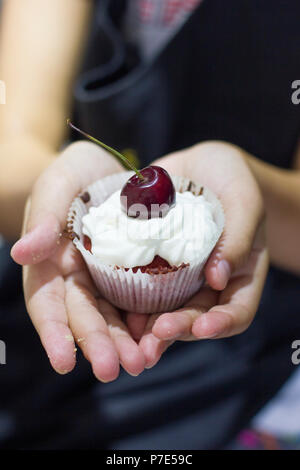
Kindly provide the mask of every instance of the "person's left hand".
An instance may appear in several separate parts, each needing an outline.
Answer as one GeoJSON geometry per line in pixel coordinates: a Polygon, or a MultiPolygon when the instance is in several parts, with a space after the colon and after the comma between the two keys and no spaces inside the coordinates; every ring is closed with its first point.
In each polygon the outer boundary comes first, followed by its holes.
{"type": "Polygon", "coordinates": [[[174,312],[167,312],[162,314],[146,315],[127,313],[127,324],[132,335],[139,343],[146,359],[146,368],[151,368],[156,364],[165,350],[176,340],[191,341],[203,339],[218,339],[238,334],[246,330],[254,318],[260,299],[268,268],[268,258],[264,234],[264,210],[262,197],[259,188],[246,163],[246,154],[239,148],[223,142],[206,142],[165,157],[155,162],[166,169],[171,174],[187,177],[208,187],[219,197],[224,209],[226,222],[224,232],[208,260],[205,269],[206,285],[182,308],[174,312]]]}

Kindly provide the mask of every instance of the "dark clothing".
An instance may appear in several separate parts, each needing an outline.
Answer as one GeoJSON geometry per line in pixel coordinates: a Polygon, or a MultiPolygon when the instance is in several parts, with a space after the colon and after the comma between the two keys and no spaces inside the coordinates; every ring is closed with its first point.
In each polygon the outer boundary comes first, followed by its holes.
{"type": "Polygon", "coordinates": [[[280,167],[289,167],[300,132],[300,108],[292,103],[292,82],[300,77],[300,33],[299,22],[300,4],[298,0],[291,0],[288,4],[282,0],[228,0],[204,0],[173,39],[150,64],[139,63],[137,55],[125,44],[114,23],[118,23],[115,12],[113,23],[105,13],[106,4],[125,3],[103,0],[100,5],[85,65],[85,71],[79,78],[75,91],[77,116],[79,121],[88,131],[120,149],[136,148],[142,161],[146,163],[169,152],[192,145],[203,140],[220,139],[237,144],[257,157],[280,167]]]}
{"type": "MultiPolygon", "coordinates": [[[[0,389],[0,417],[6,424],[6,434],[0,431],[0,447],[46,448],[183,449],[203,449],[222,448],[274,394],[295,368],[291,361],[291,342],[300,338],[300,312],[299,277],[271,268],[256,319],[245,333],[229,339],[188,343],[175,343],[155,367],[134,378],[124,373],[114,383],[101,385],[93,378],[88,363],[81,358],[74,372],[66,376],[59,376],[52,372],[18,296],[20,290],[9,292],[1,286],[1,293],[6,298],[1,302],[0,335],[8,344],[7,365],[0,367],[4,385],[0,389]]],[[[124,1],[100,2],[83,71],[78,80],[75,91],[75,114],[79,122],[86,130],[119,149],[135,148],[144,164],[163,154],[207,139],[222,139],[236,144],[266,161],[285,168],[290,167],[300,128],[299,108],[291,102],[291,83],[300,76],[300,32],[299,28],[300,0],[281,1],[233,0],[204,0],[188,21],[158,56],[149,64],[140,63],[138,55],[122,38],[119,32],[124,1]]],[[[11,265],[5,271],[5,277],[16,268],[11,265]]]]}

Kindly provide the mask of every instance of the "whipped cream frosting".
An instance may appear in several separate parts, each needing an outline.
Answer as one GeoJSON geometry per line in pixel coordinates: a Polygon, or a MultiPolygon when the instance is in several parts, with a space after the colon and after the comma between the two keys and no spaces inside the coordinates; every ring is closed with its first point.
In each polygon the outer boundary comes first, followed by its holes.
{"type": "Polygon", "coordinates": [[[103,203],[97,207],[91,207],[88,213],[82,218],[83,228],[83,233],[91,239],[93,255],[106,264],[129,268],[146,265],[152,262],[155,256],[158,255],[168,261],[171,266],[178,266],[182,263],[191,263],[201,261],[208,257],[215,245],[220,235],[217,225],[213,217],[212,205],[207,201],[203,195],[197,196],[188,191],[183,193],[176,193],[176,203],[163,218],[141,219],[130,218],[121,208],[120,199],[120,191],[116,191],[103,203]]]}

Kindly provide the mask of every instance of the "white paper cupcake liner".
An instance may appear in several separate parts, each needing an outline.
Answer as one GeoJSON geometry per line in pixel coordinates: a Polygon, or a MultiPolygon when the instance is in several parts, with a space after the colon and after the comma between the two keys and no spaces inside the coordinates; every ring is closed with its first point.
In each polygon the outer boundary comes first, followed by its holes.
{"type": "MultiPolygon", "coordinates": [[[[114,305],[124,310],[139,313],[157,313],[171,311],[180,307],[192,297],[200,288],[204,281],[203,268],[209,255],[199,262],[181,266],[177,270],[164,273],[153,274],[143,273],[139,270],[135,272],[131,269],[120,268],[102,263],[92,254],[84,248],[83,241],[84,236],[82,232],[82,218],[88,211],[90,207],[100,205],[113,193],[121,188],[133,173],[125,172],[106,177],[93,183],[79,196],[74,199],[68,214],[67,228],[75,246],[81,253],[86,263],[94,282],[102,296],[114,305]]],[[[218,229],[218,239],[222,233],[224,225],[224,213],[220,202],[212,191],[192,182],[188,179],[182,177],[172,176],[173,181],[176,191],[183,192],[188,190],[197,195],[202,194],[211,203],[213,216],[218,229]]]]}

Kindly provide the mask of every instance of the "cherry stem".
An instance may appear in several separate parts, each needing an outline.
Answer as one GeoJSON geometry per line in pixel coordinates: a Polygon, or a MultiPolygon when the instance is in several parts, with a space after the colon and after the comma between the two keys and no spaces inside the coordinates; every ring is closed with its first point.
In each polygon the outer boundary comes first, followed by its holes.
{"type": "Polygon", "coordinates": [[[134,165],[122,154],[116,150],[112,148],[95,138],[78,128],[73,124],[72,123],[70,119],[67,119],[67,124],[74,130],[78,132],[88,139],[92,141],[108,151],[115,156],[123,161],[128,167],[134,171],[141,180],[144,180],[144,178],[140,171],[136,169],[134,165]]]}

